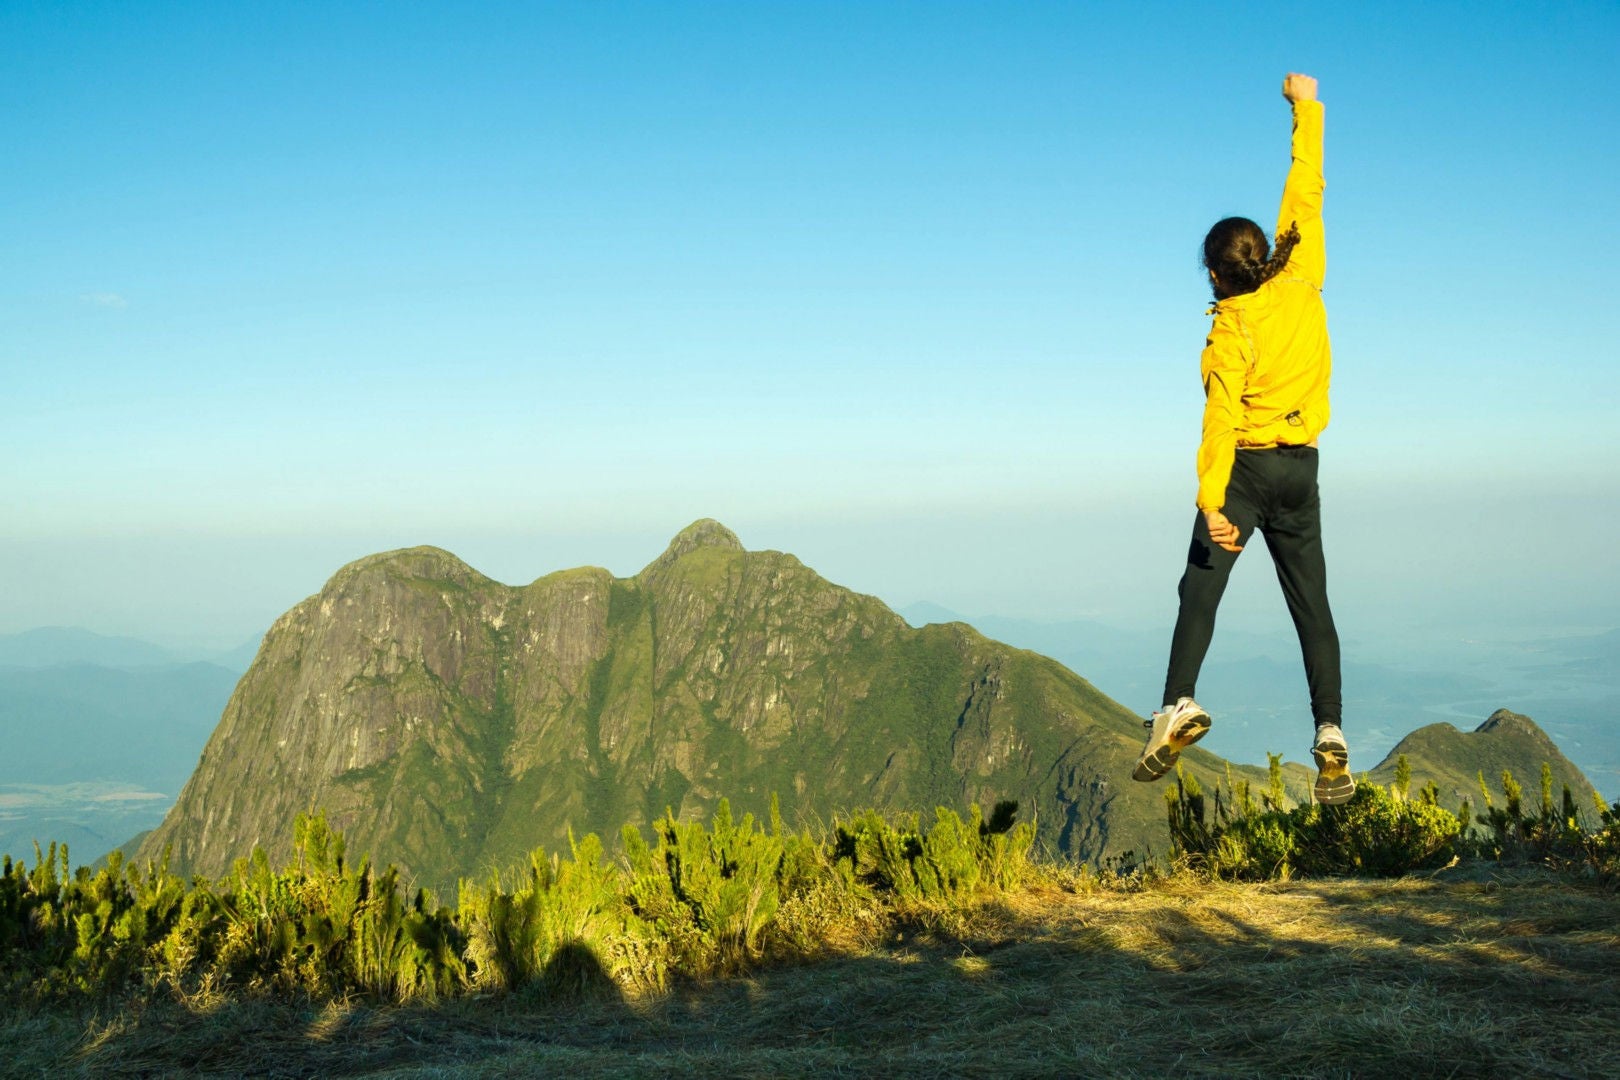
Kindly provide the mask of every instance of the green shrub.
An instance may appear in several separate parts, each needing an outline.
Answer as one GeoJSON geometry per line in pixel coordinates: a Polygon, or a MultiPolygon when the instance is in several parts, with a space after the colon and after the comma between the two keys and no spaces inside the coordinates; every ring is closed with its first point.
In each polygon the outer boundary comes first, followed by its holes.
{"type": "MultiPolygon", "coordinates": [[[[90,995],[146,990],[291,993],[323,1000],[354,995],[405,1001],[488,989],[563,996],[665,986],[673,979],[737,972],[770,956],[806,956],[877,940],[895,919],[953,918],[979,901],[1016,888],[1029,874],[1034,824],[1016,821],[1016,803],[998,804],[987,821],[977,806],[965,816],[938,808],[925,831],[918,816],[863,812],[839,819],[823,834],[786,831],[774,799],[767,827],[721,803],[709,823],[665,818],[653,826],[651,842],[635,827],[624,830],[622,856],[610,858],[595,835],[571,841],[566,856],[536,850],[512,881],[461,882],[455,909],[438,906],[427,892],[407,893],[395,868],[348,861],[342,837],[319,814],[295,821],[292,859],[278,870],[259,849],[218,882],[180,880],[163,863],[137,867],[114,855],[102,870],[71,870],[65,846],[36,851],[32,867],[6,858],[0,865],[0,993],[7,995],[90,995]]],[[[1279,757],[1272,755],[1269,780],[1259,795],[1229,774],[1208,793],[1180,770],[1166,798],[1173,848],[1191,864],[1224,879],[1275,879],[1297,874],[1397,874],[1436,863],[1456,851],[1499,858],[1536,858],[1577,868],[1610,883],[1620,879],[1620,806],[1596,802],[1596,827],[1588,827],[1568,790],[1555,801],[1547,768],[1531,813],[1512,774],[1501,776],[1501,806],[1481,781],[1482,813],[1444,811],[1433,784],[1407,799],[1408,780],[1389,789],[1368,783],[1343,807],[1287,806],[1279,757]]]]}
{"type": "Polygon", "coordinates": [[[1568,787],[1555,800],[1549,763],[1541,767],[1539,797],[1533,810],[1526,810],[1522,786],[1507,769],[1500,776],[1500,804],[1480,772],[1480,813],[1466,797],[1454,814],[1440,807],[1438,786],[1427,782],[1416,800],[1409,799],[1410,769],[1398,758],[1395,782],[1387,788],[1363,782],[1353,800],[1339,807],[1283,806],[1279,756],[1270,754],[1271,780],[1257,807],[1245,782],[1228,779],[1207,796],[1194,779],[1178,770],[1176,782],[1166,793],[1172,850],[1191,865],[1219,877],[1237,879],[1283,878],[1295,873],[1397,875],[1459,855],[1500,860],[1530,860],[1578,870],[1607,882],[1620,881],[1620,803],[1610,808],[1594,793],[1598,825],[1588,826],[1568,787]]]}
{"type": "Polygon", "coordinates": [[[1172,849],[1195,866],[1221,878],[1252,880],[1286,878],[1296,873],[1317,874],[1358,873],[1390,877],[1450,858],[1463,825],[1456,816],[1426,800],[1408,801],[1375,784],[1363,783],[1349,802],[1332,808],[1313,804],[1283,810],[1279,791],[1280,763],[1272,756],[1273,782],[1262,811],[1248,799],[1246,788],[1225,795],[1218,783],[1214,793],[1213,810],[1196,781],[1178,769],[1176,784],[1166,792],[1172,849]]]}
{"type": "MultiPolygon", "coordinates": [[[[1594,798],[1598,807],[1599,827],[1589,832],[1584,830],[1580,832],[1581,852],[1586,861],[1586,870],[1609,884],[1620,882],[1620,802],[1606,807],[1594,791],[1594,798]]],[[[1570,803],[1574,800],[1565,799],[1570,803]]]]}
{"type": "Polygon", "coordinates": [[[192,890],[201,902],[194,905],[186,935],[165,942],[165,958],[172,966],[189,956],[217,979],[254,988],[294,990],[324,998],[357,992],[401,1000],[434,997],[454,991],[466,980],[459,939],[451,911],[434,907],[428,894],[419,890],[411,904],[402,902],[397,869],[391,866],[378,875],[364,857],[357,866],[346,861],[343,838],[319,814],[295,819],[293,862],[281,871],[273,870],[262,847],[237,863],[231,876],[212,889],[200,883],[192,890]]]}
{"type": "Polygon", "coordinates": [[[1305,874],[1362,873],[1378,876],[1394,876],[1451,859],[1463,825],[1456,816],[1434,804],[1396,799],[1376,784],[1362,784],[1349,802],[1335,808],[1312,805],[1291,811],[1299,837],[1296,869],[1305,874]]]}
{"type": "Polygon", "coordinates": [[[1002,890],[1014,887],[1025,873],[1034,839],[1033,823],[1015,824],[1016,802],[999,803],[986,823],[978,806],[972,806],[968,822],[947,808],[937,808],[934,825],[923,834],[916,815],[903,815],[892,823],[873,810],[834,825],[834,860],[847,879],[874,890],[889,893],[905,904],[942,903],[959,900],[976,892],[984,878],[989,889],[1002,890]]]}
{"type": "Polygon", "coordinates": [[[342,836],[320,814],[295,820],[292,859],[278,869],[258,847],[219,882],[180,880],[162,864],[134,868],[115,855],[101,871],[70,870],[66,849],[53,845],[29,866],[7,859],[0,868],[0,991],[8,996],[149,991],[294,994],[320,1000],[358,995],[400,1001],[487,990],[567,995],[664,986],[670,979],[736,972],[771,955],[810,955],[838,941],[867,939],[904,908],[962,905],[1016,886],[1027,870],[1034,826],[1015,821],[1015,804],[1001,804],[986,822],[976,806],[966,818],[941,808],[925,833],[912,816],[891,821],[871,811],[835,823],[826,837],[786,831],[774,799],[768,828],[722,802],[708,823],[665,818],[654,826],[651,844],[635,827],[624,830],[622,858],[610,859],[594,834],[570,842],[566,857],[537,850],[509,886],[497,874],[486,883],[460,882],[455,909],[438,906],[429,893],[403,889],[397,869],[348,860],[342,836]]]}

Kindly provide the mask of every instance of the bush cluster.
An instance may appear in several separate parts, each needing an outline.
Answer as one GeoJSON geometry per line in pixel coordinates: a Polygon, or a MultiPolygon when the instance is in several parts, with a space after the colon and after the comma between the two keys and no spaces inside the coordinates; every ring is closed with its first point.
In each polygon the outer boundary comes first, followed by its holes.
{"type": "Polygon", "coordinates": [[[1501,775],[1502,805],[1497,806],[1482,773],[1478,776],[1484,811],[1477,813],[1466,798],[1455,811],[1440,807],[1436,785],[1429,783],[1413,798],[1410,792],[1410,767],[1403,754],[1397,761],[1395,781],[1386,788],[1363,777],[1352,800],[1340,806],[1289,805],[1284,793],[1280,755],[1270,755],[1269,784],[1257,797],[1247,780],[1228,778],[1207,796],[1195,779],[1178,769],[1175,784],[1165,792],[1173,853],[1192,867],[1220,878],[1239,880],[1285,879],[1294,875],[1355,874],[1395,876],[1465,856],[1502,860],[1535,860],[1581,871],[1608,882],[1620,881],[1620,802],[1610,808],[1594,793],[1596,817],[1589,823],[1566,786],[1558,803],[1553,800],[1550,764],[1542,764],[1540,805],[1533,809],[1524,807],[1522,787],[1508,770],[1501,775]]]}
{"type": "Polygon", "coordinates": [[[325,999],[357,994],[394,1002],[529,988],[566,995],[661,987],[671,980],[732,973],[769,956],[805,955],[826,948],[834,927],[859,926],[1016,887],[1028,869],[1035,829],[1015,820],[1016,804],[1000,804],[987,823],[976,806],[967,819],[942,807],[927,831],[913,817],[891,820],[870,812],[835,822],[826,837],[784,829],[773,799],[769,824],[734,816],[724,800],[708,823],[665,818],[654,825],[651,843],[635,826],[625,827],[620,857],[610,859],[595,834],[571,842],[567,857],[536,850],[518,874],[460,883],[455,907],[440,905],[429,891],[403,889],[396,867],[375,870],[368,859],[348,860],[342,836],[319,815],[297,819],[292,859],[276,870],[260,848],[223,879],[183,881],[163,864],[135,867],[114,854],[103,869],[70,871],[66,847],[37,850],[33,867],[7,857],[0,867],[0,989],[7,997],[84,995],[168,988],[183,994],[289,992],[325,999]]]}
{"type": "MultiPolygon", "coordinates": [[[[162,863],[135,867],[114,853],[102,869],[71,868],[65,845],[36,851],[34,862],[0,860],[0,995],[13,999],[170,990],[186,996],[274,992],[330,999],[356,994],[393,1002],[522,990],[567,996],[663,988],[673,981],[737,973],[764,959],[802,957],[874,940],[898,919],[936,918],[1016,889],[1031,876],[1034,825],[1016,822],[1016,803],[999,803],[987,820],[976,805],[966,817],[941,807],[925,829],[917,815],[887,816],[871,811],[836,820],[822,833],[786,830],[773,799],[769,821],[735,817],[723,799],[709,822],[660,819],[647,835],[629,825],[613,858],[595,834],[571,841],[566,855],[534,851],[521,871],[460,883],[454,907],[402,884],[398,869],[347,858],[343,837],[320,815],[298,817],[289,863],[274,869],[260,848],[223,878],[183,880],[162,863]]],[[[1180,770],[1166,797],[1173,852],[1191,868],[1225,879],[1270,880],[1301,874],[1397,875],[1461,856],[1545,861],[1620,883],[1620,807],[1598,803],[1590,824],[1567,789],[1554,801],[1550,769],[1544,765],[1539,803],[1526,808],[1521,785],[1504,771],[1499,803],[1480,776],[1481,811],[1442,808],[1432,783],[1413,798],[1404,761],[1389,789],[1365,780],[1344,806],[1288,805],[1278,757],[1272,757],[1270,781],[1262,792],[1230,776],[1207,793],[1180,770]]]]}

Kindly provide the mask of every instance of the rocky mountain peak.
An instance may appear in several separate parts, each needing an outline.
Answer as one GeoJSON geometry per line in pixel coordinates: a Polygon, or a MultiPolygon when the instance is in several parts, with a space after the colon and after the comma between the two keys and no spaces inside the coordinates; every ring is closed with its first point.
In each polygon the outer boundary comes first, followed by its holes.
{"type": "Polygon", "coordinates": [[[707,548],[737,551],[745,550],[737,536],[723,524],[711,518],[703,518],[692,523],[677,533],[663,553],[648,566],[646,570],[654,570],[668,566],[692,551],[707,548]]]}
{"type": "Polygon", "coordinates": [[[344,585],[364,577],[380,577],[453,582],[465,586],[486,582],[486,578],[449,551],[436,547],[424,545],[373,554],[346,564],[328,582],[327,589],[344,585]]]}
{"type": "Polygon", "coordinates": [[[1506,709],[1498,709],[1475,730],[1479,732],[1513,732],[1536,736],[1543,740],[1549,741],[1543,730],[1530,718],[1506,709]]]}

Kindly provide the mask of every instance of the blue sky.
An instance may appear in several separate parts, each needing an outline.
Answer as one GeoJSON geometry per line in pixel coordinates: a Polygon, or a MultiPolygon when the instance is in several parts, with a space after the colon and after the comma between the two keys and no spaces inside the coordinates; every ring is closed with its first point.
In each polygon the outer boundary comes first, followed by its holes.
{"type": "MultiPolygon", "coordinates": [[[[378,549],[435,542],[508,582],[588,561],[632,573],[692,518],[718,516],[751,546],[789,549],[832,578],[900,604],[927,598],[964,612],[1167,622],[1191,513],[1206,295],[1195,256],[1204,228],[1229,212],[1271,220],[1288,158],[1284,71],[1317,74],[1327,106],[1328,307],[1337,363],[1323,469],[1336,607],[1352,622],[1613,626],[1620,453],[1614,422],[1620,316],[1608,263],[1619,249],[1620,9],[1611,3],[1406,5],[846,4],[9,4],[0,7],[0,205],[5,206],[0,291],[0,632],[53,623],[194,643],[245,640],[348,560],[378,549]]],[[[1281,614],[1263,557],[1247,559],[1229,609],[1281,614]]]]}

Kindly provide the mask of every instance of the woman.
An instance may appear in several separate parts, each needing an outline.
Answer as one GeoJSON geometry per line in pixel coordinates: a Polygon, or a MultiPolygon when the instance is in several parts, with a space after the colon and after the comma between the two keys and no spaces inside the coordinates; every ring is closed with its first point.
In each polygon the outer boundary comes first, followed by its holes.
{"type": "Polygon", "coordinates": [[[1321,290],[1325,269],[1321,171],[1323,110],[1314,78],[1290,73],[1282,86],[1293,112],[1292,161],[1281,204],[1274,250],[1257,223],[1240,217],[1219,221],[1204,239],[1204,259],[1216,301],[1201,364],[1206,400],[1198,460],[1198,509],[1188,561],[1179,589],[1180,608],[1172,642],[1162,709],[1145,722],[1150,734],[1133,777],[1146,782],[1168,773],[1183,750],[1208,732],[1211,717],[1193,699],[1196,680],[1213,632],[1216,610],[1238,554],[1256,528],[1265,536],[1301,643],[1316,730],[1313,753],[1319,772],[1313,791],[1320,804],[1347,802],[1355,790],[1342,730],[1339,644],[1327,598],[1317,482],[1318,436],[1329,420],[1330,349],[1321,290]]]}

